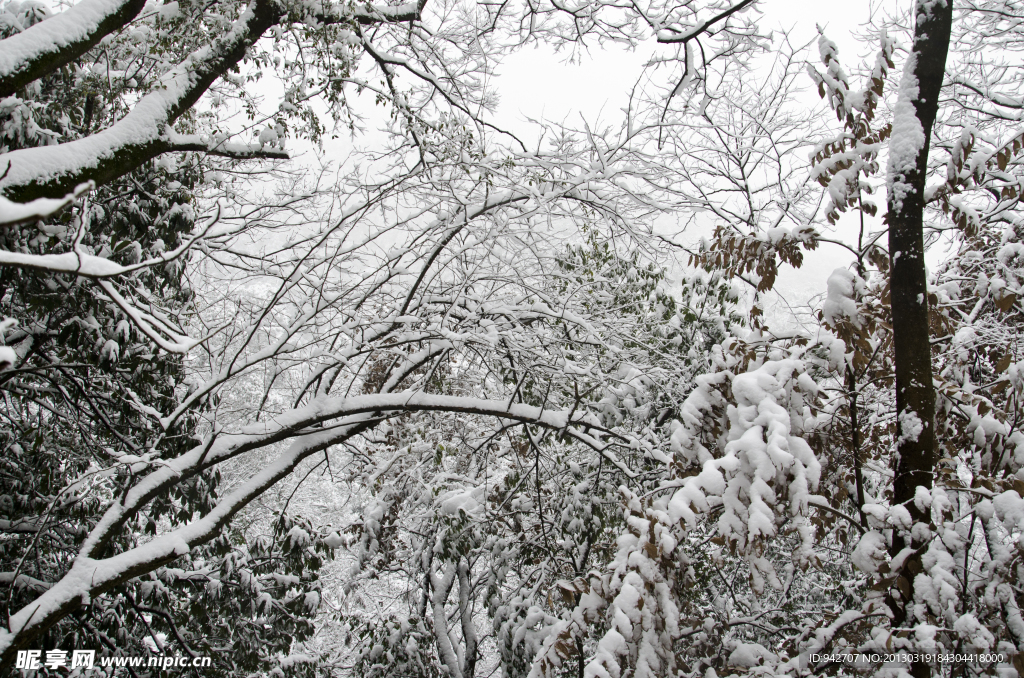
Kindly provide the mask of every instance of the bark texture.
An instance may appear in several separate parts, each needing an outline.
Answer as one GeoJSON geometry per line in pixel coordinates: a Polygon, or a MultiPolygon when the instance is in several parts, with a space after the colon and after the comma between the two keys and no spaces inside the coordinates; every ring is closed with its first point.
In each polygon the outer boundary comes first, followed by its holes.
{"type": "MultiPolygon", "coordinates": [[[[904,190],[890,190],[888,201],[889,251],[892,259],[891,288],[896,382],[898,453],[895,458],[895,473],[893,505],[902,504],[908,509],[914,522],[928,523],[929,516],[915,505],[914,498],[917,487],[931,488],[935,454],[935,394],[932,375],[926,272],[923,237],[924,190],[931,134],[937,112],[939,93],[944,75],[952,22],[952,0],[918,0],[915,10],[917,21],[912,52],[900,96],[914,89],[906,86],[910,78],[916,79],[917,93],[909,97],[924,136],[914,163],[901,167],[890,167],[890,186],[902,184],[904,190]]],[[[908,608],[913,597],[913,578],[921,569],[920,545],[913,538],[894,534],[891,549],[893,557],[908,547],[915,550],[900,570],[889,598],[893,628],[902,627],[908,620],[908,608]]],[[[916,663],[910,668],[914,677],[931,675],[928,664],[916,663]]]]}

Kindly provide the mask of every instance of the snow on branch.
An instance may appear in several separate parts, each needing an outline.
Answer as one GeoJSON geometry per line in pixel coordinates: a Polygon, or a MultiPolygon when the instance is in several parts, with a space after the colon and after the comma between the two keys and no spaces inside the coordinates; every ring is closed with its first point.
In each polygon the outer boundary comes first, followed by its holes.
{"type": "Polygon", "coordinates": [[[11,96],[27,84],[69,63],[97,44],[102,38],[126,25],[144,8],[146,0],[85,0],[66,10],[34,25],[15,35],[0,41],[0,98],[11,96]]]}
{"type": "Polygon", "coordinates": [[[278,148],[269,144],[259,143],[248,144],[208,138],[204,135],[179,135],[169,128],[167,132],[167,139],[168,147],[166,152],[200,152],[209,155],[239,160],[252,159],[278,159],[285,160],[290,158],[289,154],[282,148],[278,148]]]}
{"type": "Polygon", "coordinates": [[[687,43],[707,31],[710,27],[753,4],[756,0],[741,0],[743,1],[727,9],[715,16],[685,31],[681,32],[672,28],[661,29],[657,34],[657,42],[666,44],[675,43],[687,43]]]}
{"type": "Polygon", "coordinates": [[[1024,108],[1024,101],[1016,97],[1012,97],[993,91],[987,87],[958,76],[954,76],[950,80],[951,83],[964,87],[985,98],[997,106],[1019,110],[1024,108]]]}
{"type": "Polygon", "coordinates": [[[117,291],[110,281],[101,279],[98,284],[104,292],[129,318],[136,327],[161,348],[172,353],[184,353],[201,343],[201,339],[189,338],[166,318],[154,310],[147,312],[140,309],[117,291]]]}
{"type": "MultiPolygon", "coordinates": [[[[39,198],[27,203],[16,203],[0,195],[0,227],[6,227],[48,218],[66,207],[83,194],[93,189],[93,185],[90,181],[78,186],[75,190],[61,198],[39,198]]],[[[14,253],[0,251],[0,265],[9,264],[4,259],[5,255],[28,256],[32,255],[18,255],[14,253]]]]}
{"type": "MultiPolygon", "coordinates": [[[[205,237],[219,220],[220,211],[219,205],[216,214],[191,236],[176,248],[132,265],[122,265],[103,257],[90,254],[79,248],[77,241],[72,251],[59,254],[33,254],[0,250],[0,266],[27,268],[58,273],[70,273],[84,278],[101,279],[115,278],[140,270],[174,261],[191,249],[197,242],[205,237]]],[[[41,215],[26,211],[33,215],[16,220],[8,221],[1,218],[4,212],[0,211],[0,226],[38,219],[53,214],[56,210],[41,215]]],[[[32,203],[62,203],[58,209],[69,203],[76,196],[72,195],[62,201],[47,199],[38,199],[32,203]]],[[[7,206],[3,203],[9,203],[17,208],[26,208],[30,205],[18,205],[0,197],[0,210],[7,206]]],[[[16,208],[11,214],[19,214],[16,208]]]]}
{"type": "Polygon", "coordinates": [[[236,513],[294,470],[301,461],[375,425],[384,412],[439,411],[480,414],[561,431],[599,451],[626,474],[633,475],[600,440],[584,430],[600,428],[591,414],[548,411],[540,407],[456,396],[445,396],[420,392],[379,394],[320,400],[270,421],[252,426],[238,434],[221,436],[210,443],[201,445],[165,464],[130,489],[120,502],[114,502],[84,544],[74,565],[60,581],[10,618],[10,631],[0,631],[0,662],[87,601],[123,582],[170,562],[215,537],[236,513]],[[213,510],[201,518],[139,546],[102,560],[93,558],[130,516],[169,486],[219,462],[265,445],[290,438],[296,438],[284,453],[222,499],[213,510]],[[342,423],[307,433],[312,425],[343,417],[342,423]]]}
{"type": "Polygon", "coordinates": [[[126,493],[122,501],[110,507],[83,546],[82,553],[88,557],[98,553],[125,520],[168,487],[205,469],[249,451],[291,438],[334,420],[340,421],[317,431],[329,439],[325,446],[338,444],[355,434],[348,431],[357,423],[370,421],[375,423],[394,413],[428,411],[484,415],[508,422],[528,423],[564,433],[598,451],[628,477],[636,476],[614,453],[612,447],[617,443],[601,441],[601,435],[608,435],[622,445],[632,442],[600,425],[592,413],[576,411],[555,411],[529,405],[461,396],[447,396],[416,391],[409,393],[378,393],[347,397],[317,398],[305,405],[266,421],[243,428],[239,433],[221,435],[213,441],[196,447],[176,459],[168,461],[126,493]]]}
{"type": "Polygon", "coordinates": [[[372,5],[366,2],[361,6],[354,6],[348,3],[335,3],[328,6],[324,3],[310,2],[301,3],[300,13],[305,12],[308,17],[323,25],[342,24],[355,22],[362,25],[371,25],[387,23],[400,23],[414,21],[418,21],[421,17],[426,0],[420,0],[416,2],[409,2],[392,6],[372,5]]]}
{"type": "MultiPolygon", "coordinates": [[[[69,274],[96,280],[105,295],[119,307],[139,330],[159,347],[171,353],[184,353],[203,341],[187,336],[167,318],[162,316],[151,307],[149,311],[142,310],[132,301],[120,293],[110,281],[137,271],[168,263],[177,259],[189,251],[198,242],[205,238],[220,218],[219,205],[216,213],[179,246],[172,250],[131,265],[122,265],[103,257],[90,254],[80,248],[78,238],[74,243],[72,251],[59,254],[33,254],[0,250],[0,266],[6,266],[69,274]]],[[[37,199],[34,203],[61,203],[65,205],[78,194],[74,194],[62,201],[47,199],[37,199]]],[[[79,193],[91,188],[91,184],[84,184],[79,193]]],[[[10,202],[0,196],[0,207],[10,202]]]]}
{"type": "MultiPolygon", "coordinates": [[[[282,21],[285,10],[281,4],[272,0],[253,0],[228,30],[210,44],[197,49],[161,78],[124,118],[108,128],[85,138],[51,146],[21,149],[5,154],[11,167],[0,183],[0,188],[8,198],[23,201],[41,197],[54,197],[89,179],[102,185],[164,152],[197,151],[237,159],[287,159],[288,155],[281,149],[261,144],[232,144],[177,134],[169,127],[202,96],[213,83],[240,60],[268,29],[282,21]]],[[[8,48],[6,58],[3,49],[8,43],[29,34],[37,36],[36,42],[57,45],[61,43],[58,31],[46,32],[51,24],[60,29],[68,20],[92,26],[95,34],[89,33],[64,62],[73,59],[111,30],[95,18],[103,8],[122,7],[110,1],[90,0],[61,15],[40,23],[14,38],[0,42],[0,76],[5,63],[8,71],[17,74],[18,59],[24,59],[29,47],[20,46],[28,37],[8,48]],[[84,18],[71,16],[79,7],[92,8],[84,18]]],[[[334,23],[352,20],[364,24],[408,21],[418,19],[422,4],[408,3],[393,7],[367,7],[331,15],[314,16],[321,22],[334,23]]],[[[37,73],[33,71],[29,81],[62,66],[42,59],[37,73]]],[[[33,48],[42,54],[50,48],[36,44],[33,48]]],[[[135,8],[130,15],[114,27],[122,25],[139,11],[135,8]]]]}
{"type": "Polygon", "coordinates": [[[143,97],[126,116],[110,127],[86,138],[50,146],[21,149],[6,154],[10,167],[6,177],[0,181],[0,187],[8,198],[23,200],[64,194],[72,187],[89,180],[103,184],[137,167],[146,161],[176,148],[166,129],[196,102],[203,93],[229,68],[241,60],[247,51],[268,29],[279,21],[281,13],[279,6],[269,0],[254,0],[225,34],[193,52],[159,80],[150,93],[143,97]]]}
{"type": "Polygon", "coordinates": [[[367,5],[363,7],[356,7],[352,9],[352,17],[361,24],[390,23],[396,23],[419,20],[426,1],[420,0],[415,2],[392,6],[383,6],[367,5]]]}

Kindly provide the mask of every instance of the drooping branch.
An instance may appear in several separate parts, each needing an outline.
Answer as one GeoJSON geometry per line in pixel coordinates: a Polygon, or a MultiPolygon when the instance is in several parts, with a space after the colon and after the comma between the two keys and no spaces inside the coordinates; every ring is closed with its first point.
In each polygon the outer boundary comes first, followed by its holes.
{"type": "MultiPolygon", "coordinates": [[[[174,460],[163,462],[161,468],[148,475],[127,493],[121,502],[111,507],[97,525],[81,549],[83,556],[96,557],[117,533],[123,524],[143,506],[172,486],[217,464],[245,453],[293,438],[301,433],[335,420],[368,415],[380,417],[402,412],[431,411],[482,415],[539,426],[562,433],[598,451],[629,478],[636,475],[618,459],[611,449],[612,445],[587,431],[614,436],[589,413],[568,413],[519,404],[453,396],[442,396],[416,392],[376,394],[349,397],[317,399],[276,419],[254,425],[237,434],[224,435],[207,445],[199,445],[174,460]]],[[[338,444],[343,437],[330,444],[338,444]]]]}
{"type": "Polygon", "coordinates": [[[190,338],[182,331],[154,310],[149,312],[141,310],[124,297],[109,281],[101,279],[97,283],[104,292],[125,314],[141,332],[161,348],[171,353],[186,353],[202,341],[190,338]]]}
{"type": "MultiPolygon", "coordinates": [[[[88,253],[79,248],[76,242],[71,251],[59,254],[37,254],[0,250],[0,265],[48,272],[73,274],[79,277],[101,280],[119,278],[136,271],[169,263],[183,256],[199,241],[206,236],[219,219],[220,212],[219,205],[214,215],[200,228],[176,248],[134,264],[123,265],[109,259],[88,253]]],[[[0,226],[41,219],[51,215],[74,200],[74,193],[61,201],[46,199],[39,199],[27,205],[12,204],[14,209],[23,210],[25,216],[18,221],[0,220],[0,226]]],[[[0,196],[0,215],[3,215],[4,199],[0,196]]],[[[88,189],[90,185],[86,183],[78,193],[88,189]]]]}
{"type": "Polygon", "coordinates": [[[598,431],[602,428],[593,415],[550,411],[539,407],[456,396],[445,396],[416,392],[379,394],[321,400],[237,434],[222,436],[210,445],[200,445],[176,459],[165,462],[109,508],[83,546],[71,570],[50,589],[12,616],[9,631],[0,631],[0,663],[13,659],[13,655],[89,599],[133,578],[161,567],[216,537],[233,516],[283,478],[287,477],[304,459],[366,431],[393,413],[420,411],[470,413],[539,426],[559,431],[597,450],[631,478],[634,474],[613,455],[609,446],[583,429],[598,431]],[[210,514],[144,544],[104,559],[95,559],[128,519],[147,503],[173,486],[220,462],[288,438],[295,440],[282,455],[218,502],[210,514]],[[317,426],[339,418],[340,422],[322,429],[317,426]]]}
{"type": "MultiPolygon", "coordinates": [[[[102,560],[94,560],[81,554],[66,575],[60,581],[30,604],[11,617],[9,631],[0,630],[0,662],[12,662],[17,651],[25,647],[41,634],[94,596],[101,594],[122,583],[169,563],[215,537],[237,512],[276,483],[292,472],[300,461],[330,445],[324,439],[333,439],[323,433],[313,433],[297,442],[279,459],[226,497],[206,516],[182,528],[156,538],[144,545],[102,560]]],[[[360,430],[355,425],[352,432],[360,430]]]]}

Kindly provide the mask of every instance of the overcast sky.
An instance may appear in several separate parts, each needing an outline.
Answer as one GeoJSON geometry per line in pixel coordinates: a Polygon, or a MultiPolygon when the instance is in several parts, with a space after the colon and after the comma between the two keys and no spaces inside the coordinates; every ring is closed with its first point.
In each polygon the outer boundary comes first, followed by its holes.
{"type": "MultiPolygon", "coordinates": [[[[502,94],[498,118],[503,125],[516,128],[525,117],[558,121],[568,118],[578,123],[581,112],[590,122],[600,113],[610,121],[626,103],[630,88],[642,71],[644,64],[657,47],[652,40],[634,50],[619,48],[594,49],[577,64],[565,64],[565,56],[543,48],[526,50],[510,55],[502,64],[497,89],[502,94]]],[[[900,6],[896,1],[873,2],[854,0],[843,2],[823,2],[819,0],[767,0],[760,5],[763,15],[758,23],[766,29],[790,31],[792,44],[803,44],[817,37],[816,23],[824,28],[829,38],[839,45],[841,57],[853,64],[854,56],[869,53],[873,45],[865,47],[854,39],[852,31],[869,19],[873,7],[891,8],[900,6]]]]}

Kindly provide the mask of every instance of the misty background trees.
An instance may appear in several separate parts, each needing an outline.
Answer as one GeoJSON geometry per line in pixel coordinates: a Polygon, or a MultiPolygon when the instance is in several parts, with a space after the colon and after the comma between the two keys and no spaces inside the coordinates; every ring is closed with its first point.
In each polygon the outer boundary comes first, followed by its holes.
{"type": "Polygon", "coordinates": [[[864,27],[865,64],[840,54],[825,30],[807,47],[763,29],[755,2],[318,4],[266,1],[195,4],[86,0],[64,8],[28,1],[3,4],[0,73],[5,169],[0,178],[1,383],[0,588],[6,603],[0,660],[6,668],[21,649],[95,649],[104,654],[212,656],[214,675],[456,676],[1013,675],[1022,643],[1020,522],[1024,520],[1021,347],[1020,80],[1015,68],[1022,12],[1015,3],[919,1],[864,27]],[[495,124],[492,78],[505,54],[540,43],[576,55],[603,44],[660,45],[624,109],[612,123],[548,124],[537,138],[495,124]],[[782,310],[777,277],[827,247],[845,254],[808,309],[782,310]],[[1003,653],[997,661],[813,662],[810,653],[1003,653]],[[339,135],[352,149],[313,168],[288,157],[339,135]]]}

